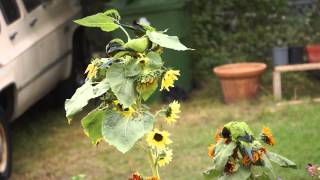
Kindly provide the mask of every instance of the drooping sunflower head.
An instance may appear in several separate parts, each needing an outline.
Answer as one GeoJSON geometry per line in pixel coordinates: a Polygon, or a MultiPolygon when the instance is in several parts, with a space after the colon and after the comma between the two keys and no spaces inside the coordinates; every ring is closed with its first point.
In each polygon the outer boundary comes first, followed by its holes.
{"type": "Polygon", "coordinates": [[[132,117],[135,113],[136,112],[134,108],[130,106],[131,107],[125,108],[123,108],[123,105],[119,103],[119,101],[118,100],[114,100],[113,103],[114,108],[113,109],[121,112],[121,114],[126,118],[128,118],[132,117]]]}
{"type": "Polygon", "coordinates": [[[178,114],[181,112],[180,109],[180,105],[178,101],[172,101],[174,102],[170,103],[165,113],[165,119],[168,124],[171,125],[175,123],[177,118],[179,118],[178,114]]]}
{"type": "Polygon", "coordinates": [[[252,151],[253,163],[257,164],[262,158],[263,154],[266,153],[266,149],[263,147],[257,150],[254,150],[252,151]]]}
{"type": "Polygon", "coordinates": [[[99,59],[93,59],[89,65],[87,67],[85,71],[85,74],[87,74],[87,78],[90,79],[96,78],[98,71],[98,66],[100,62],[99,63],[99,59]]]}
{"type": "Polygon", "coordinates": [[[271,146],[275,145],[275,140],[271,132],[270,128],[266,127],[265,126],[262,130],[261,137],[262,141],[263,141],[267,144],[271,145],[271,146]]]}
{"type": "Polygon", "coordinates": [[[146,138],[148,145],[154,148],[163,149],[168,145],[172,143],[172,140],[169,138],[170,134],[166,131],[161,131],[157,129],[155,129],[149,133],[146,138]]]}
{"type": "Polygon", "coordinates": [[[146,180],[159,180],[159,178],[155,176],[151,176],[153,177],[146,177],[146,180]]]}
{"type": "Polygon", "coordinates": [[[143,180],[143,177],[137,172],[136,172],[132,175],[133,176],[128,179],[129,180],[143,180]]]}
{"type": "Polygon", "coordinates": [[[126,108],[123,109],[122,114],[124,117],[129,118],[133,116],[136,111],[134,109],[134,107],[133,109],[130,105],[130,107],[126,108]]]}
{"type": "Polygon", "coordinates": [[[248,155],[244,155],[241,161],[242,165],[245,167],[246,167],[250,166],[251,162],[251,160],[249,156],[248,155]]]}
{"type": "Polygon", "coordinates": [[[178,70],[169,70],[167,71],[166,71],[162,79],[162,81],[160,91],[162,91],[164,89],[168,91],[170,87],[174,87],[174,81],[177,80],[178,80],[178,76],[180,76],[180,71],[178,70]]]}
{"type": "Polygon", "coordinates": [[[222,133],[221,135],[222,131],[222,128],[218,128],[214,136],[215,141],[218,142],[222,140],[223,140],[222,133]]]}
{"type": "Polygon", "coordinates": [[[224,171],[224,172],[228,174],[232,174],[235,170],[236,166],[236,164],[235,160],[231,159],[229,159],[225,166],[224,171]]]}
{"type": "Polygon", "coordinates": [[[215,146],[216,145],[212,144],[208,147],[208,155],[212,160],[214,158],[215,154],[215,146]]]}
{"type": "Polygon", "coordinates": [[[166,150],[162,150],[159,155],[158,160],[158,164],[161,168],[162,167],[168,164],[172,161],[172,158],[173,154],[171,149],[164,149],[166,150]]]}

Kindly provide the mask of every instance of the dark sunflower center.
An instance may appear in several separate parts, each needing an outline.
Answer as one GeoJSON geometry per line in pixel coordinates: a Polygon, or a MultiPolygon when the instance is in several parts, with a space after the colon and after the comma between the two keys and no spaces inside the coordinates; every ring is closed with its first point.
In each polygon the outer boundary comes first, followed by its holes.
{"type": "Polygon", "coordinates": [[[166,117],[170,117],[172,114],[172,109],[170,107],[166,112],[166,117]]]}
{"type": "Polygon", "coordinates": [[[154,138],[155,140],[159,142],[163,140],[163,136],[161,134],[157,133],[155,133],[154,138]]]}

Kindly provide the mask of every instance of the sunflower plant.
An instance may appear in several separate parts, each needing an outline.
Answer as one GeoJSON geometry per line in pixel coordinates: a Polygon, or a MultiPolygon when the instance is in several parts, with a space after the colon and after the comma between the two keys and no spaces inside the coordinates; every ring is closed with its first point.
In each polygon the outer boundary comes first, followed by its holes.
{"type": "MultiPolygon", "coordinates": [[[[122,24],[120,15],[117,10],[112,9],[105,12],[89,16],[75,21],[82,26],[99,28],[103,31],[109,32],[117,30],[122,30],[127,37],[126,41],[117,38],[110,41],[106,46],[106,56],[101,58],[96,58],[91,61],[86,70],[87,77],[85,82],[82,86],[78,88],[73,96],[65,101],[66,116],[70,124],[75,115],[83,111],[84,107],[88,105],[89,101],[95,99],[96,104],[95,108],[82,118],[81,123],[85,134],[89,137],[93,144],[97,144],[103,141],[113,146],[122,153],[128,152],[140,139],[144,139],[143,144],[151,166],[152,176],[144,178],[147,179],[160,179],[158,168],[167,165],[172,159],[172,150],[169,146],[172,142],[169,132],[161,127],[155,128],[154,125],[157,119],[161,118],[171,127],[179,117],[180,109],[180,105],[178,101],[174,101],[153,114],[145,103],[156,90],[161,82],[160,91],[169,91],[180,75],[180,71],[165,67],[161,55],[165,48],[181,51],[192,50],[181,43],[177,37],[167,35],[166,31],[158,31],[153,27],[149,25],[141,23],[136,23],[133,25],[122,24]],[[133,31],[134,36],[129,35],[128,30],[133,31]]],[[[129,179],[144,179],[140,174],[136,173],[129,179]]]]}
{"type": "Polygon", "coordinates": [[[248,179],[268,179],[273,180],[277,178],[272,166],[272,162],[277,164],[285,168],[296,168],[296,164],[290,160],[278,154],[269,151],[266,146],[274,146],[276,142],[272,134],[270,129],[266,127],[262,129],[261,133],[256,137],[248,125],[244,122],[231,122],[218,129],[214,137],[215,143],[209,146],[208,151],[208,155],[212,160],[212,166],[202,174],[208,179],[217,179],[222,180],[235,179],[239,179],[243,180],[248,179]]]}

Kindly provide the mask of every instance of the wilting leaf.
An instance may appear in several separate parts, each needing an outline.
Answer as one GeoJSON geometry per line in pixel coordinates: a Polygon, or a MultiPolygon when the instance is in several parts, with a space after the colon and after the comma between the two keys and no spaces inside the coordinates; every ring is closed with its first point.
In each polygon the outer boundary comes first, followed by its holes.
{"type": "Polygon", "coordinates": [[[140,64],[136,62],[138,61],[137,60],[133,58],[131,58],[128,62],[125,67],[125,76],[128,77],[133,77],[138,75],[142,70],[142,68],[140,64]]]}
{"type": "Polygon", "coordinates": [[[147,55],[147,57],[149,60],[148,64],[148,68],[153,69],[157,69],[163,66],[163,62],[161,56],[157,53],[153,52],[149,52],[147,55]]]}
{"type": "Polygon", "coordinates": [[[95,86],[92,86],[92,82],[88,81],[76,90],[75,94],[70,98],[72,99],[67,99],[65,103],[66,116],[68,119],[69,123],[70,123],[74,115],[79,112],[88,104],[89,100],[98,97],[102,95],[108,91],[110,87],[110,86],[105,78],[104,80],[99,83],[95,86]]]}
{"type": "Polygon", "coordinates": [[[96,109],[83,118],[81,122],[82,126],[84,129],[85,134],[90,138],[93,144],[97,144],[99,141],[103,139],[102,132],[102,123],[105,118],[106,114],[106,111],[96,109]]]}
{"type": "Polygon", "coordinates": [[[276,176],[273,169],[272,165],[270,161],[266,155],[262,155],[262,159],[264,164],[264,174],[266,174],[269,178],[270,179],[276,179],[276,176]]]}
{"type": "Polygon", "coordinates": [[[276,163],[282,167],[289,168],[295,168],[293,169],[297,168],[296,164],[292,161],[278,154],[268,151],[266,154],[267,156],[270,160],[271,161],[275,163],[276,163]]]}
{"type": "Polygon", "coordinates": [[[215,156],[213,160],[213,167],[217,170],[222,171],[224,168],[229,158],[233,153],[236,146],[237,145],[233,142],[228,143],[230,144],[224,144],[224,142],[223,141],[219,141],[221,142],[217,143],[215,150],[215,156]]]}
{"type": "Polygon", "coordinates": [[[119,103],[123,105],[124,109],[130,106],[135,103],[136,98],[135,96],[134,79],[129,77],[125,77],[125,72],[124,65],[119,63],[113,63],[111,67],[107,70],[106,78],[110,84],[111,88],[111,89],[119,101],[119,103]]]}
{"type": "Polygon", "coordinates": [[[106,114],[106,116],[103,122],[102,133],[105,140],[111,145],[115,146],[120,152],[125,153],[132,148],[137,141],[141,138],[148,132],[152,130],[155,119],[149,113],[145,112],[131,119],[126,118],[120,113],[116,111],[110,110],[106,114]]]}
{"type": "Polygon", "coordinates": [[[144,101],[148,100],[151,95],[157,90],[158,84],[157,80],[155,78],[152,83],[148,83],[138,84],[136,88],[137,92],[141,95],[144,101]]]}
{"type": "Polygon", "coordinates": [[[221,174],[221,172],[216,170],[212,167],[210,168],[208,168],[205,172],[204,170],[203,175],[206,180],[210,180],[217,179],[217,176],[218,178],[221,174]]]}
{"type": "Polygon", "coordinates": [[[218,179],[219,180],[246,180],[250,177],[251,173],[250,169],[248,168],[246,168],[242,166],[240,166],[238,170],[236,172],[229,175],[226,175],[226,174],[218,179]]]}

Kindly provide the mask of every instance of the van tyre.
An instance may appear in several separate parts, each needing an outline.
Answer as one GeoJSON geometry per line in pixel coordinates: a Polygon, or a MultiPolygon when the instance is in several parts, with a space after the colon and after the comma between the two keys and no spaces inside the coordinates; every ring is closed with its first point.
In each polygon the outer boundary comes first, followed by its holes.
{"type": "Polygon", "coordinates": [[[5,180],[9,178],[11,173],[12,161],[12,149],[11,132],[9,126],[9,124],[6,119],[5,114],[2,108],[0,106],[0,180],[5,180]]]}

